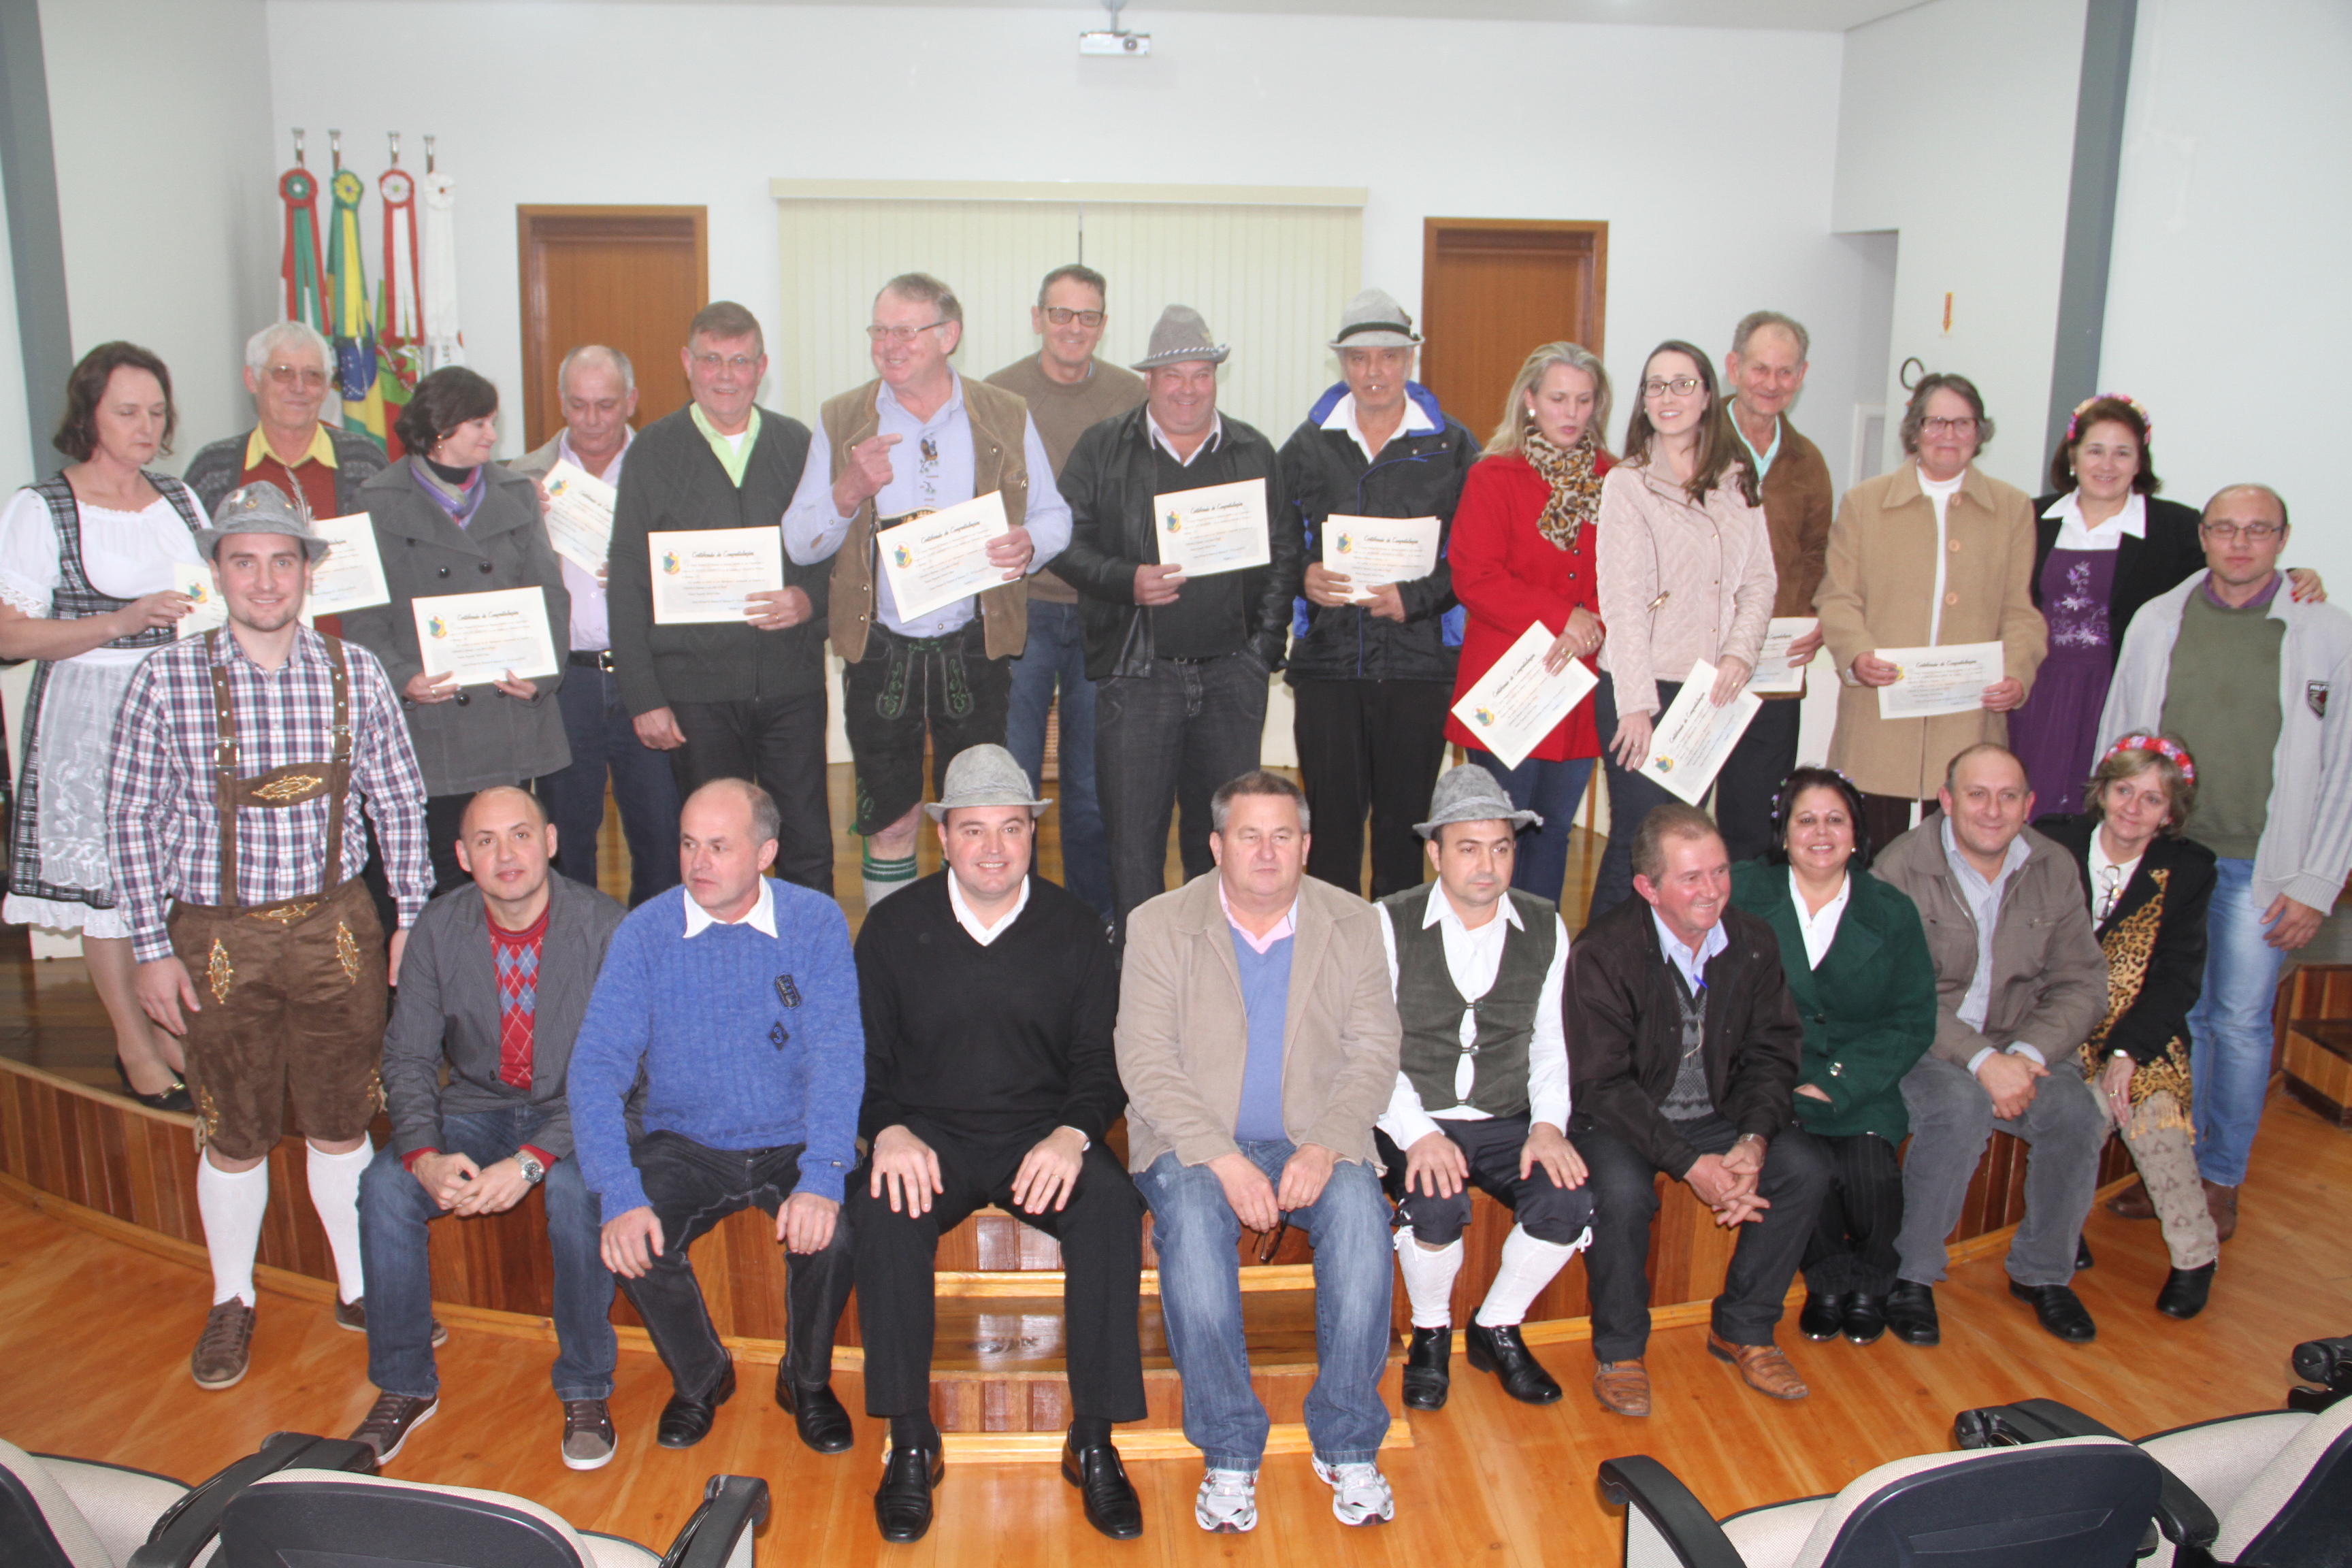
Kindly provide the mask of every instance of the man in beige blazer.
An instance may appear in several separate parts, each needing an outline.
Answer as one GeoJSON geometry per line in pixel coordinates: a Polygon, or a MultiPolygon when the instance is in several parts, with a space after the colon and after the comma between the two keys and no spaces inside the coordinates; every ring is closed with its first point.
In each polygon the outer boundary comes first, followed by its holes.
{"type": "Polygon", "coordinates": [[[1129,917],[1115,1048],[1129,1098],[1129,1166],[1152,1212],[1169,1342],[1183,1386],[1186,1436],[1207,1458],[1194,1515],[1204,1531],[1237,1533],[1255,1526],[1255,1486],[1270,1422],[1250,1385],[1237,1255],[1244,1228],[1276,1238],[1286,1224],[1298,1224],[1315,1242],[1318,1376],[1304,1405],[1318,1477],[1334,1489],[1334,1516],[1351,1526],[1389,1520],[1394,1511],[1390,1488],[1374,1461],[1391,1418],[1377,1389],[1389,1348],[1392,1274],[1389,1209],[1380,1189],[1372,1127],[1395,1086],[1401,1040],[1377,910],[1349,891],[1303,877],[1309,813],[1297,784],[1258,770],[1229,781],[1211,797],[1213,872],[1139,905],[1129,917]]]}

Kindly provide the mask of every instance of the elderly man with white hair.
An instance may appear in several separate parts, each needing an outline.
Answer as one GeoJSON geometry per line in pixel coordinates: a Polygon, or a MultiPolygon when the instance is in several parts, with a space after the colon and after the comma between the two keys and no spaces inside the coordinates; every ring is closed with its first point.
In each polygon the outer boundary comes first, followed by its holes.
{"type": "Polygon", "coordinates": [[[366,437],[322,423],[321,412],[334,384],[334,357],[328,341],[303,321],[278,320],[252,335],[246,346],[244,381],[255,398],[257,423],[251,430],[204,446],[188,462],[183,478],[211,515],[232,489],[260,480],[277,485],[313,519],[335,518],[367,510],[358,495],[365,482],[388,465],[386,451],[366,437]]]}

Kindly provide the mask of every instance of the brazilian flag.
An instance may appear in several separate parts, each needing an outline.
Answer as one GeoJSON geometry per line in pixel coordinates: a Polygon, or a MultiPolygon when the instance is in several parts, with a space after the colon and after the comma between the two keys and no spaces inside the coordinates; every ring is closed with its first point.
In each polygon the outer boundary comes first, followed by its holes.
{"type": "Polygon", "coordinates": [[[342,400],[345,429],[367,436],[380,447],[387,447],[388,424],[378,377],[376,340],[363,267],[358,212],[365,186],[354,170],[341,169],[332,178],[333,208],[327,281],[331,339],[336,351],[338,390],[342,400]]]}

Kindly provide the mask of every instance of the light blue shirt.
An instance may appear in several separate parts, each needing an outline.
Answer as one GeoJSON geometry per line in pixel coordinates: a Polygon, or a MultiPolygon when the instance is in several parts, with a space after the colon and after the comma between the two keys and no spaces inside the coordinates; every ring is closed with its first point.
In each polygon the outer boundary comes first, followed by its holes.
{"type": "Polygon", "coordinates": [[[1706,930],[1696,952],[1684,946],[1653,905],[1651,912],[1664,952],[1681,974],[1694,997],[1703,994],[1706,989],[1705,967],[1711,959],[1727,949],[1728,942],[1719,921],[1706,930]]]}
{"type": "Polygon", "coordinates": [[[1748,441],[1734,416],[1732,423],[1736,433],[1754,461],[1755,471],[1759,484],[1767,477],[1782,444],[1782,419],[1776,416],[1773,422],[1773,437],[1769,448],[1759,454],[1748,441]]]}
{"type": "MultiPolygon", "coordinates": [[[[1955,1010],[1957,1016],[1971,1028],[1981,1032],[1987,1016],[1993,977],[1993,943],[2003,894],[2008,881],[2031,854],[2021,833],[2009,844],[2000,876],[1988,881],[1959,849],[1948,815],[1940,820],[1941,844],[1961,895],[1969,907],[1976,929],[1977,961],[1969,989],[1955,1010]]],[[[2031,1045],[2016,1041],[2009,1049],[2047,1066],[2042,1051],[2031,1045]]],[[[1985,1047],[1973,1055],[1967,1065],[1972,1074],[1994,1047],[1985,1047]]]]}
{"type": "MultiPolygon", "coordinates": [[[[873,499],[877,520],[957,505],[973,499],[975,456],[961,375],[951,371],[951,395],[928,420],[917,420],[885,383],[877,392],[877,434],[899,436],[901,442],[891,449],[892,479],[873,499]]],[[[782,522],[785,550],[794,563],[807,566],[826,560],[839,549],[853,520],[836,514],[831,492],[830,443],[819,421],[798,487],[782,522]]],[[[1027,571],[1033,574],[1068,546],[1071,531],[1071,513],[1055,483],[1053,467],[1033,419],[1024,417],[1024,448],[1030,488],[1024,519],[1035,552],[1027,571]]],[[[975,616],[975,600],[969,596],[911,621],[899,615],[887,574],[876,572],[877,613],[883,624],[902,636],[919,638],[941,637],[968,624],[975,616]]]]}

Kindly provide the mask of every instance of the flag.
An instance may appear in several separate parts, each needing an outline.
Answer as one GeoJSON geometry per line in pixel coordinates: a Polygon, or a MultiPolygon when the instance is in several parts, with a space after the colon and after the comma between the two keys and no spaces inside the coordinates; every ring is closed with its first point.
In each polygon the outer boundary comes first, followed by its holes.
{"type": "Polygon", "coordinates": [[[319,266],[319,237],[315,202],[318,182],[306,169],[298,165],[282,174],[278,186],[285,207],[281,277],[284,286],[286,319],[302,321],[325,334],[328,329],[328,317],[319,266]]]}
{"type": "Polygon", "coordinates": [[[378,383],[374,334],[364,276],[358,207],[364,193],[364,184],[355,171],[341,169],[332,178],[333,208],[328,267],[329,335],[336,352],[338,389],[342,401],[345,428],[368,437],[382,447],[388,443],[383,401],[378,383]]]}
{"type": "Polygon", "coordinates": [[[415,224],[415,184],[409,174],[395,166],[380,176],[379,188],[383,200],[383,268],[378,286],[376,321],[380,390],[385,405],[388,452],[396,458],[404,452],[395,426],[419,376],[423,352],[423,334],[418,310],[418,242],[415,224]]]}
{"type": "Polygon", "coordinates": [[[429,170],[419,183],[423,196],[420,216],[422,244],[419,279],[420,306],[425,339],[425,368],[428,372],[466,362],[458,319],[456,248],[454,237],[454,179],[446,173],[429,170]]]}

